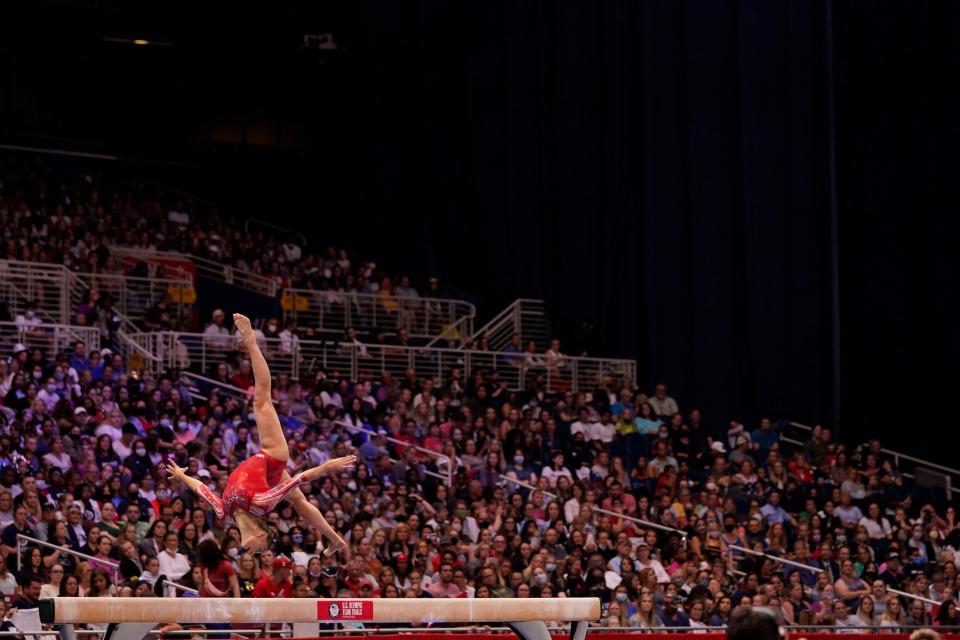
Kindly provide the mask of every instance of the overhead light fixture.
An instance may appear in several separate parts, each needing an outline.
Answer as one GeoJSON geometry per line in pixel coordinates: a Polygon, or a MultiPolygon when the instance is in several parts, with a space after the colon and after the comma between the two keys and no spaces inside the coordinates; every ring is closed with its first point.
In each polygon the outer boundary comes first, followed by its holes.
{"type": "Polygon", "coordinates": [[[111,37],[106,36],[101,39],[107,42],[126,44],[131,44],[141,46],[156,46],[173,47],[177,43],[170,41],[154,40],[139,38],[111,37]]]}

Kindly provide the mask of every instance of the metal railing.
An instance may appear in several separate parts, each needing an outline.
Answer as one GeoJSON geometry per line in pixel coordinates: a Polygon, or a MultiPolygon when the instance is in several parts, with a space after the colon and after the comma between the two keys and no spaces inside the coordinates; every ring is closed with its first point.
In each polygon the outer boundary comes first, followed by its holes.
{"type": "Polygon", "coordinates": [[[180,292],[193,287],[190,277],[186,274],[174,277],[136,277],[123,274],[72,273],[73,278],[82,283],[84,287],[99,295],[109,294],[114,301],[113,310],[134,323],[143,321],[149,309],[165,298],[169,302],[168,309],[175,318],[182,318],[185,312],[180,292]]]}
{"type": "MultiPolygon", "coordinates": [[[[425,474],[447,481],[449,487],[453,487],[453,481],[454,471],[452,462],[447,455],[430,450],[390,436],[385,436],[386,440],[391,443],[406,448],[411,448],[436,460],[437,469],[440,469],[442,464],[446,463],[447,474],[424,470],[425,474]]],[[[361,428],[339,420],[334,422],[334,425],[346,429],[350,432],[370,436],[376,435],[374,431],[361,428]]]]}
{"type": "Polygon", "coordinates": [[[400,329],[407,329],[412,337],[442,339],[455,342],[473,333],[473,325],[476,312],[474,305],[461,300],[403,296],[381,293],[374,294],[306,289],[283,289],[281,298],[284,320],[293,319],[299,326],[310,327],[316,330],[341,334],[350,326],[360,330],[378,328],[392,333],[400,329]]]}
{"type": "MultiPolygon", "coordinates": [[[[952,500],[954,493],[959,490],[954,488],[954,480],[960,481],[960,470],[935,463],[891,449],[881,448],[880,452],[893,458],[894,465],[905,478],[916,479],[916,471],[921,470],[927,473],[941,475],[944,479],[944,487],[948,500],[952,500]],[[912,473],[905,468],[905,462],[911,465],[912,473]]],[[[814,427],[793,421],[789,421],[789,426],[811,433],[814,427]]],[[[781,434],[781,440],[788,442],[797,446],[803,446],[804,442],[781,434]]]]}
{"type": "Polygon", "coordinates": [[[39,348],[48,355],[66,352],[72,352],[74,343],[78,341],[84,342],[88,350],[98,350],[100,346],[100,333],[98,329],[90,327],[45,323],[33,326],[18,324],[14,322],[0,322],[0,343],[3,353],[10,353],[13,346],[19,343],[30,349],[39,348]]]}
{"type": "Polygon", "coordinates": [[[523,345],[532,339],[540,349],[545,349],[550,335],[550,324],[543,300],[522,298],[514,301],[479,329],[472,333],[474,345],[484,336],[488,341],[491,349],[497,351],[501,350],[509,344],[513,334],[520,334],[523,345]]]}
{"type": "MultiPolygon", "coordinates": [[[[737,545],[728,545],[728,549],[731,550],[730,559],[732,564],[732,550],[738,551],[759,557],[763,557],[785,565],[796,567],[802,570],[808,570],[814,573],[823,573],[825,569],[808,565],[792,560],[775,555],[757,551],[737,545]]],[[[887,587],[887,592],[910,599],[915,599],[929,604],[940,605],[941,603],[935,600],[927,598],[923,596],[887,587]]]]}
{"type": "Polygon", "coordinates": [[[166,260],[192,263],[198,274],[219,282],[244,288],[259,294],[275,297],[278,291],[277,282],[272,278],[240,269],[230,265],[193,255],[173,252],[153,251],[145,251],[139,248],[116,245],[110,245],[110,252],[117,256],[128,256],[147,263],[162,261],[166,260]]]}
{"type": "Polygon", "coordinates": [[[44,263],[5,260],[0,260],[0,302],[4,302],[12,312],[21,310],[29,303],[36,303],[38,315],[50,322],[66,324],[71,322],[71,304],[69,292],[70,272],[62,266],[44,263]]]}
{"type": "MultiPolygon", "coordinates": [[[[591,505],[589,505],[592,512],[623,519],[634,523],[642,527],[651,528],[662,531],[679,535],[685,541],[688,535],[686,531],[658,523],[632,516],[622,514],[591,505]]],[[[531,484],[505,475],[501,472],[501,483],[508,482],[532,490],[540,491],[545,496],[550,499],[557,499],[558,495],[535,486],[531,484]]]]}
{"type": "MultiPolygon", "coordinates": [[[[113,573],[113,582],[115,586],[119,585],[121,577],[119,571],[120,564],[111,560],[107,560],[77,551],[64,546],[54,544],[32,537],[19,533],[16,535],[17,541],[17,565],[18,571],[22,570],[22,545],[18,544],[20,540],[24,540],[33,545],[41,546],[59,551],[89,561],[108,566],[115,570],[113,573]]],[[[198,594],[199,590],[168,580],[164,580],[164,585],[183,591],[198,594]]]]}
{"type": "MultiPolygon", "coordinates": [[[[285,373],[296,379],[317,370],[337,370],[352,380],[358,379],[360,372],[389,373],[400,379],[410,367],[419,375],[432,378],[441,385],[449,381],[453,369],[459,369],[465,382],[477,371],[496,372],[498,380],[514,390],[524,389],[532,381],[540,381],[550,390],[590,391],[596,388],[603,377],[609,376],[620,382],[634,382],[636,378],[636,360],[577,357],[565,357],[562,366],[542,366],[523,357],[486,351],[341,343],[316,340],[285,341],[275,338],[259,341],[274,374],[285,373]]],[[[235,336],[206,336],[200,333],[154,332],[130,336],[140,347],[156,356],[155,360],[147,364],[157,372],[169,369],[187,370],[209,374],[239,346],[235,336]]]]}

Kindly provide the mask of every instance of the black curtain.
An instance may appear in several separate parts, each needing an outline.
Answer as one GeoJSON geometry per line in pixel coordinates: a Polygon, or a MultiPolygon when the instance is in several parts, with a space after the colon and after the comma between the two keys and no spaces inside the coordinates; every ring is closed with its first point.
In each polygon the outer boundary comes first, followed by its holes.
{"type": "Polygon", "coordinates": [[[512,0],[391,2],[360,0],[351,4],[353,168],[354,209],[365,225],[366,242],[388,261],[420,262],[459,287],[476,293],[488,313],[519,296],[545,298],[553,312],[554,332],[567,339],[567,351],[638,358],[642,386],[665,380],[686,408],[698,405],[718,429],[730,418],[752,419],[762,414],[808,420],[830,417],[833,396],[830,244],[827,13],[825,2],[695,1],[516,2],[512,0]]]}

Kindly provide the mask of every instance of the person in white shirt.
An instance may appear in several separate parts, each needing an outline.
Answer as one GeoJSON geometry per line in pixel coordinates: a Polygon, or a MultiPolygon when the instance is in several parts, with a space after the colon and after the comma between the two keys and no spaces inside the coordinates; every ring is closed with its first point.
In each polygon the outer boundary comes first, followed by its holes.
{"type": "Polygon", "coordinates": [[[14,321],[17,328],[21,333],[39,333],[42,322],[37,313],[36,303],[28,303],[23,313],[16,316],[14,321]]]}
{"type": "Polygon", "coordinates": [[[299,343],[299,339],[296,333],[296,321],[291,319],[286,322],[285,329],[278,334],[279,342],[279,349],[282,354],[293,355],[298,349],[299,343]]]}
{"type": "Polygon", "coordinates": [[[881,540],[886,538],[890,538],[892,531],[890,523],[888,519],[881,516],[879,505],[875,502],[871,502],[868,507],[868,514],[864,516],[860,519],[858,524],[864,527],[867,531],[868,535],[871,540],[881,540]]]}
{"type": "Polygon", "coordinates": [[[564,466],[564,456],[561,450],[555,450],[552,454],[553,465],[548,467],[546,465],[541,472],[541,476],[547,479],[551,488],[556,487],[557,479],[562,476],[566,476],[569,480],[573,480],[572,474],[569,468],[564,466]]]}
{"type": "Polygon", "coordinates": [[[95,431],[95,436],[98,438],[103,435],[108,435],[115,441],[119,440],[123,435],[121,427],[124,423],[124,415],[118,410],[113,410],[108,415],[107,420],[99,425],[95,431]]]}
{"type": "Polygon", "coordinates": [[[590,434],[589,439],[593,441],[597,441],[608,444],[613,442],[616,432],[615,424],[611,421],[609,412],[604,412],[601,416],[599,421],[590,424],[590,434]]]}
{"type": "MultiPolygon", "coordinates": [[[[171,531],[166,534],[164,541],[164,551],[158,555],[160,575],[164,575],[169,580],[175,581],[190,572],[191,568],[189,560],[182,554],[178,552],[179,546],[179,539],[176,532],[171,531]]],[[[165,586],[165,597],[175,597],[176,591],[173,587],[165,586]]]]}
{"type": "Polygon", "coordinates": [[[112,442],[112,448],[121,461],[125,461],[133,453],[134,440],[137,434],[136,427],[130,423],[123,424],[121,438],[112,442]]]}
{"type": "Polygon", "coordinates": [[[50,451],[42,457],[44,461],[66,473],[72,468],[72,461],[70,457],[64,450],[62,438],[59,436],[55,436],[52,442],[50,451]]]}
{"type": "Polygon", "coordinates": [[[576,435],[578,433],[583,433],[585,438],[588,440],[592,440],[592,424],[589,420],[589,412],[587,408],[581,408],[579,411],[579,419],[571,424],[570,429],[571,433],[571,437],[576,435]]]}
{"type": "Polygon", "coordinates": [[[215,309],[212,315],[212,322],[205,328],[203,342],[206,347],[223,351],[229,349],[231,345],[231,339],[229,330],[224,325],[225,313],[220,309],[215,309]]]}
{"type": "Polygon", "coordinates": [[[645,541],[640,541],[637,546],[637,558],[636,563],[638,572],[644,569],[653,569],[658,584],[665,584],[670,582],[670,578],[660,561],[651,557],[651,550],[645,541]]]}

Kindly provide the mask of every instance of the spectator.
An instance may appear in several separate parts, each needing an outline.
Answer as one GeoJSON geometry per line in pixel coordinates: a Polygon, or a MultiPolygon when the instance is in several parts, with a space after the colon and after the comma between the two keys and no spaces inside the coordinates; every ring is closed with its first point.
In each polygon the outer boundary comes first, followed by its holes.
{"type": "Polygon", "coordinates": [[[229,331],[224,325],[225,315],[222,309],[217,309],[212,312],[211,323],[204,329],[204,347],[218,351],[226,351],[232,346],[232,342],[229,331]]]}
{"type": "Polygon", "coordinates": [[[667,395],[667,391],[666,384],[656,384],[654,396],[650,397],[648,401],[656,415],[668,418],[679,412],[679,408],[674,398],[667,395]]]}
{"type": "Polygon", "coordinates": [[[269,598],[281,597],[286,598],[292,597],[292,584],[290,580],[292,563],[287,557],[279,556],[272,560],[272,575],[263,575],[257,583],[254,588],[252,597],[269,598]]]}

